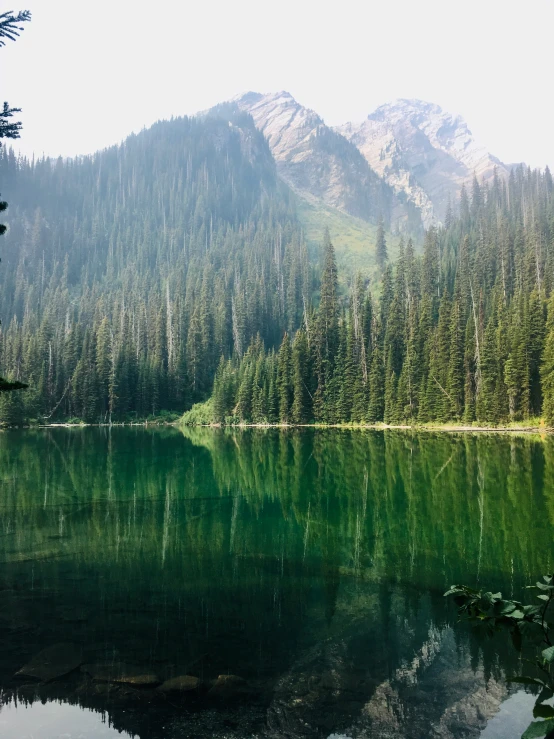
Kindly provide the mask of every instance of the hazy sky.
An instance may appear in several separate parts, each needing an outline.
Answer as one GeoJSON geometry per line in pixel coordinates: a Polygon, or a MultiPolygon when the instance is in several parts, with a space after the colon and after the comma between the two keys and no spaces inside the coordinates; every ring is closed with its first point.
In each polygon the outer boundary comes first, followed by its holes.
{"type": "Polygon", "coordinates": [[[466,119],[476,138],[505,162],[525,161],[534,166],[554,165],[554,98],[551,91],[554,62],[554,0],[457,0],[332,0],[231,0],[159,0],[147,3],[137,0],[0,0],[0,11],[28,8],[34,16],[19,39],[0,50],[0,99],[22,108],[23,134],[17,145],[22,152],[70,155],[88,153],[121,140],[125,135],[170,115],[192,114],[246,90],[266,92],[287,89],[303,104],[316,110],[331,125],[362,119],[377,106],[399,97],[412,97],[434,102],[466,119]]]}

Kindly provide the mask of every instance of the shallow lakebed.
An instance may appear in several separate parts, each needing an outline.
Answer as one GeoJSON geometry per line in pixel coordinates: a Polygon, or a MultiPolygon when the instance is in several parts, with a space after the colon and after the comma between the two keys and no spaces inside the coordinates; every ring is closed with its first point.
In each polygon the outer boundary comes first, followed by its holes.
{"type": "Polygon", "coordinates": [[[427,737],[517,739],[529,721],[533,700],[524,693],[508,690],[504,677],[518,670],[518,657],[507,642],[478,640],[458,619],[443,593],[452,582],[485,587],[526,599],[524,587],[554,567],[554,437],[331,429],[153,429],[137,428],[62,428],[3,432],[0,442],[0,735],[9,739],[66,737],[164,739],[183,737],[427,737]]]}

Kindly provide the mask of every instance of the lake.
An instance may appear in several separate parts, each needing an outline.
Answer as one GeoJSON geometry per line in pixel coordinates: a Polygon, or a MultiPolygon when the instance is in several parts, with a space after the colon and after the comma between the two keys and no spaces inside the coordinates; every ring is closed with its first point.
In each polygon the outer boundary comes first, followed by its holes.
{"type": "Polygon", "coordinates": [[[463,583],[529,599],[523,588],[554,567],[554,437],[397,431],[157,429],[137,427],[4,431],[0,439],[0,736],[12,739],[131,737],[169,739],[176,737],[372,737],[517,739],[531,717],[533,697],[507,687],[504,676],[518,672],[518,656],[506,639],[483,640],[457,621],[456,609],[442,595],[452,583],[463,583]]]}

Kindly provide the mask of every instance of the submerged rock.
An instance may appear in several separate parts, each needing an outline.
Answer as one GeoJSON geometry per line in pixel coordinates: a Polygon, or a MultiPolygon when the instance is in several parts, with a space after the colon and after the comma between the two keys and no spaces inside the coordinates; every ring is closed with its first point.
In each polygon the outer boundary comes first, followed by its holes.
{"type": "Polygon", "coordinates": [[[200,680],[196,677],[188,675],[182,675],[167,680],[161,685],[157,689],[162,692],[185,692],[197,690],[200,685],[200,680]]]}
{"type": "Polygon", "coordinates": [[[246,685],[246,681],[242,678],[238,676],[230,674],[220,674],[208,692],[208,697],[225,699],[230,698],[240,693],[244,692],[246,685]]]}
{"type": "Polygon", "coordinates": [[[69,643],[60,643],[51,646],[43,650],[37,654],[25,665],[20,670],[16,672],[16,676],[29,677],[37,679],[44,682],[48,682],[66,675],[79,667],[83,661],[81,649],[73,644],[69,643]]]}
{"type": "Polygon", "coordinates": [[[82,671],[88,674],[94,681],[101,682],[109,682],[118,683],[142,687],[158,685],[160,681],[156,675],[147,671],[143,668],[122,663],[112,663],[108,664],[87,664],[82,667],[82,671]]]}

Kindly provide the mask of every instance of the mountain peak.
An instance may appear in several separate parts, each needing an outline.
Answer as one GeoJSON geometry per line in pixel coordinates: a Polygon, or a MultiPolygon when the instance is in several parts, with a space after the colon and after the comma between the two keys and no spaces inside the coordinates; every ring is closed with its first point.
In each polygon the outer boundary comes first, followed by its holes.
{"type": "Polygon", "coordinates": [[[232,102],[250,115],[267,140],[281,177],[294,190],[309,200],[322,200],[325,204],[369,220],[374,220],[376,210],[390,215],[392,225],[420,218],[426,227],[443,220],[448,202],[457,198],[463,184],[470,184],[474,176],[488,181],[496,172],[507,175],[512,167],[503,163],[477,142],[463,117],[446,111],[438,104],[415,98],[400,98],[379,106],[360,123],[347,123],[332,130],[315,111],[301,105],[287,89],[269,93],[249,91],[235,97],[232,102]]]}
{"type": "Polygon", "coordinates": [[[249,92],[234,99],[236,105],[251,115],[257,128],[265,135],[275,159],[280,176],[292,189],[310,202],[321,201],[325,204],[367,220],[376,220],[380,212],[392,217],[395,208],[395,217],[399,220],[407,220],[407,215],[402,205],[397,203],[392,191],[371,168],[356,147],[341,135],[326,125],[321,117],[314,111],[299,104],[289,92],[282,90],[278,92],[265,94],[249,92]]]}
{"type": "Polygon", "coordinates": [[[397,110],[407,112],[423,112],[427,113],[432,112],[436,114],[442,114],[442,108],[437,104],[415,98],[397,98],[397,99],[383,104],[377,108],[374,112],[369,114],[367,118],[372,118],[379,115],[393,110],[397,110]]]}
{"type": "Polygon", "coordinates": [[[230,100],[239,104],[248,105],[255,104],[263,100],[271,99],[276,101],[280,100],[283,102],[291,102],[295,104],[298,104],[292,95],[287,90],[283,90],[273,93],[262,93],[254,91],[248,91],[237,95],[230,100]]]}
{"type": "Polygon", "coordinates": [[[357,146],[368,162],[398,193],[403,192],[421,211],[426,225],[443,218],[449,198],[456,198],[463,184],[469,182],[475,175],[486,180],[493,176],[495,168],[508,172],[508,168],[476,141],[465,120],[460,116],[444,111],[439,105],[421,100],[402,98],[380,106],[360,124],[349,123],[336,129],[357,146]]]}

